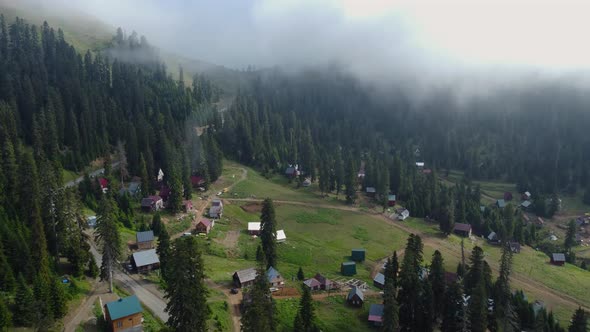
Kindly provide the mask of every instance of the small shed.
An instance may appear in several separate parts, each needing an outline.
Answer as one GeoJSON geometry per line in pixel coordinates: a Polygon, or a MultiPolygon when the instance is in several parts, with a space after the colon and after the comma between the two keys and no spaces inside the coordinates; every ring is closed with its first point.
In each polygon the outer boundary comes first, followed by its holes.
{"type": "Polygon", "coordinates": [[[416,167],[421,168],[423,168],[425,166],[425,162],[416,162],[415,165],[416,163],[416,167]]]}
{"type": "Polygon", "coordinates": [[[261,230],[261,223],[259,222],[249,222],[248,225],[248,231],[249,235],[259,235],[261,230]]]}
{"type": "Polygon", "coordinates": [[[307,178],[303,181],[302,186],[305,187],[309,187],[311,184],[312,183],[310,178],[307,178]]]}
{"type": "Polygon", "coordinates": [[[525,210],[530,208],[532,204],[532,202],[528,200],[523,201],[520,205],[521,207],[521,208],[525,209],[525,210]]]}
{"type": "Polygon", "coordinates": [[[506,207],[506,201],[504,199],[500,199],[496,201],[496,204],[498,208],[502,208],[506,207]]]}
{"type": "Polygon", "coordinates": [[[98,179],[98,182],[102,192],[105,193],[108,191],[108,183],[109,183],[107,179],[102,177],[98,179]]]}
{"type": "Polygon", "coordinates": [[[139,273],[146,273],[155,269],[159,268],[160,262],[155,249],[145,250],[146,251],[135,252],[132,256],[133,264],[139,273]]]}
{"type": "Polygon", "coordinates": [[[531,193],[528,191],[527,191],[523,193],[521,198],[524,200],[530,200],[531,198],[531,193]]]}
{"type": "Polygon", "coordinates": [[[352,261],[361,262],[365,260],[366,249],[359,248],[357,249],[352,249],[351,252],[351,259],[352,261]]]}
{"type": "Polygon", "coordinates": [[[563,266],[565,264],[566,260],[565,255],[562,253],[553,253],[551,256],[551,261],[550,259],[551,264],[559,266],[563,266]]]}
{"type": "Polygon", "coordinates": [[[141,200],[141,208],[143,212],[149,212],[158,211],[162,209],[163,207],[163,201],[161,197],[160,196],[152,195],[141,200]]]}
{"type": "Polygon", "coordinates": [[[410,215],[410,214],[409,210],[405,209],[404,210],[400,212],[398,216],[398,220],[402,221],[407,219],[410,215]]]}
{"type": "Polygon", "coordinates": [[[138,249],[149,249],[153,248],[154,234],[152,230],[149,231],[139,232],[136,233],[136,242],[138,249]]]}
{"type": "Polygon", "coordinates": [[[366,194],[371,197],[374,197],[376,193],[376,188],[374,187],[366,187],[366,194]]]}
{"type": "Polygon", "coordinates": [[[281,243],[286,241],[286,235],[284,231],[285,230],[278,230],[276,234],[276,239],[277,243],[281,243]]]}
{"type": "Polygon", "coordinates": [[[373,282],[374,286],[379,288],[382,289],[384,288],[385,284],[385,277],[382,273],[378,273],[373,280],[373,282]]]}
{"type": "Polygon", "coordinates": [[[389,195],[388,196],[388,206],[395,206],[396,202],[396,195],[391,194],[389,195]]]}
{"type": "Polygon", "coordinates": [[[364,299],[364,295],[361,289],[355,286],[353,286],[347,296],[347,303],[354,306],[360,307],[363,305],[364,299]]]}
{"type": "Polygon", "coordinates": [[[499,241],[498,236],[496,232],[492,231],[487,237],[488,242],[492,244],[497,244],[501,241],[499,241]]]}
{"type": "Polygon", "coordinates": [[[321,274],[319,273],[315,273],[317,274],[313,277],[320,282],[320,289],[323,290],[328,290],[332,289],[332,281],[321,274]]]}
{"type": "Polygon", "coordinates": [[[511,241],[510,243],[509,241],[509,246],[512,253],[520,253],[521,249],[521,244],[519,242],[511,241]]]}
{"type": "Polygon", "coordinates": [[[471,236],[472,228],[470,224],[460,223],[456,223],[453,229],[453,232],[458,235],[465,237],[469,237],[471,236]]]}
{"type": "Polygon", "coordinates": [[[352,276],[356,274],[356,263],[351,261],[352,262],[345,262],[341,263],[341,274],[347,276],[352,276]]]}
{"type": "Polygon", "coordinates": [[[236,271],[233,275],[233,281],[235,286],[238,287],[247,287],[253,284],[255,279],[257,275],[257,270],[254,268],[243,269],[245,270],[236,271]]]}
{"type": "Polygon", "coordinates": [[[214,225],[213,222],[207,219],[202,219],[196,224],[195,229],[196,233],[201,233],[208,234],[214,225]]]}
{"type": "Polygon", "coordinates": [[[368,320],[374,326],[378,327],[383,326],[383,321],[384,305],[382,304],[371,304],[369,311],[368,320]]]}

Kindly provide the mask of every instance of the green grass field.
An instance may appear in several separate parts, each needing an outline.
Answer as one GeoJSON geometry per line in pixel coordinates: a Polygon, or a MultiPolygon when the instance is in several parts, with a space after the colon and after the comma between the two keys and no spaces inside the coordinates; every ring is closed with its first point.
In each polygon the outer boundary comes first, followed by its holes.
{"type": "MultiPolygon", "coordinates": [[[[498,181],[472,181],[473,184],[479,184],[481,188],[482,196],[482,200],[486,199],[485,200],[489,203],[493,203],[497,199],[502,199],[505,192],[511,192],[515,195],[515,199],[518,199],[518,193],[515,184],[511,183],[504,182],[498,181]]],[[[452,170],[449,175],[445,180],[446,180],[452,183],[460,183],[463,177],[463,172],[455,170],[452,170]]]]}

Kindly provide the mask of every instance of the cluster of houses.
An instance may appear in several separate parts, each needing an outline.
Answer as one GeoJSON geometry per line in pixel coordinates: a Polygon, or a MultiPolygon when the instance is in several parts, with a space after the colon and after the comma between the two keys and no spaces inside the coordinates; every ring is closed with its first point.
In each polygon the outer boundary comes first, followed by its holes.
{"type": "MultiPolygon", "coordinates": [[[[235,287],[240,288],[247,288],[253,285],[254,281],[258,274],[256,268],[250,268],[234,272],[233,277],[233,282],[235,287]]],[[[284,279],[280,273],[274,267],[270,267],[265,273],[271,288],[276,289],[284,287],[284,279]]]]}
{"type": "Polygon", "coordinates": [[[138,250],[132,254],[130,259],[132,266],[137,272],[142,273],[149,273],[149,272],[159,268],[160,264],[159,258],[154,247],[154,233],[150,230],[151,231],[136,232],[136,246],[138,250]]]}

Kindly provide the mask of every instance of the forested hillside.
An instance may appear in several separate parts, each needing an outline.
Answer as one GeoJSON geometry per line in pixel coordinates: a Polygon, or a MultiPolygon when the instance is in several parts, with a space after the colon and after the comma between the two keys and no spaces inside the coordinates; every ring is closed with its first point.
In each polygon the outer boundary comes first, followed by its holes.
{"type": "MultiPolygon", "coordinates": [[[[64,273],[80,276],[93,265],[82,229],[85,224],[78,189],[64,189],[62,169],[78,172],[95,159],[102,158],[108,170],[112,159],[120,167],[109,183],[113,192],[118,192],[118,180],[125,181],[132,175],[141,175],[147,185],[141,190],[147,193],[154,192],[152,180],[161,168],[165,172],[168,185],[180,198],[183,194],[183,180],[199,170],[214,178],[219,174],[217,162],[208,156],[216,141],[207,134],[202,136],[207,143],[202,147],[195,127],[204,125],[215,113],[211,104],[217,97],[213,85],[204,78],[195,78],[192,88],[186,88],[184,82],[171,79],[145,39],[119,34],[114,37],[107,54],[80,54],[65,40],[62,30],[55,31],[46,23],[41,27],[30,25],[21,19],[9,23],[0,16],[0,166],[0,290],[6,296],[0,296],[0,316],[5,318],[9,307],[16,325],[48,326],[66,313],[67,296],[58,276],[64,273]],[[149,57],[140,64],[130,60],[136,53],[149,57]],[[64,271],[64,258],[72,267],[64,271]],[[117,59],[124,50],[127,58],[117,59]]],[[[84,202],[90,206],[97,205],[92,195],[82,191],[84,202]]]]}

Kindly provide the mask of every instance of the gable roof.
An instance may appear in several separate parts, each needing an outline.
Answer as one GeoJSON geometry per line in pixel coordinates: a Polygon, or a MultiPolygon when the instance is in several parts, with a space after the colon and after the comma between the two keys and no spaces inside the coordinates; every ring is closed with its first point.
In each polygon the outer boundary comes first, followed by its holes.
{"type": "Polygon", "coordinates": [[[376,191],[375,187],[366,187],[366,192],[369,193],[376,193],[376,191]]]}
{"type": "Polygon", "coordinates": [[[460,223],[455,223],[455,225],[453,229],[455,231],[460,231],[467,232],[471,231],[472,228],[470,224],[460,223]]]}
{"type": "Polygon", "coordinates": [[[492,241],[497,240],[498,237],[497,236],[496,232],[492,231],[487,237],[488,240],[492,241]]]}
{"type": "Polygon", "coordinates": [[[400,213],[402,217],[409,217],[410,213],[409,210],[405,209],[400,213]]]}
{"type": "Polygon", "coordinates": [[[496,201],[497,206],[500,208],[504,208],[506,205],[506,203],[504,199],[500,199],[496,201]]]}
{"type": "Polygon", "coordinates": [[[425,166],[425,162],[417,162],[415,163],[417,167],[423,167],[425,166]]]}
{"type": "Polygon", "coordinates": [[[270,282],[275,279],[280,278],[281,278],[281,276],[280,274],[275,268],[271,266],[267,271],[266,274],[269,282],[270,282]]]}
{"type": "Polygon", "coordinates": [[[563,253],[553,253],[552,256],[552,260],[555,262],[564,262],[566,261],[565,256],[563,253]]]}
{"type": "Polygon", "coordinates": [[[364,301],[364,295],[360,288],[353,286],[348,294],[347,299],[347,300],[351,300],[355,294],[362,300],[364,301]]]}
{"type": "Polygon", "coordinates": [[[138,313],[143,312],[139,301],[136,295],[133,295],[128,297],[117,300],[106,304],[107,309],[111,320],[115,320],[132,315],[138,313]]]}
{"type": "Polygon", "coordinates": [[[249,222],[248,225],[248,231],[260,231],[261,229],[261,223],[259,222],[249,222]]]}
{"type": "Polygon", "coordinates": [[[395,201],[396,199],[396,195],[388,195],[388,200],[391,201],[395,201]]]}
{"type": "Polygon", "coordinates": [[[201,219],[197,224],[197,225],[202,224],[206,226],[204,227],[210,227],[212,224],[210,220],[206,219],[201,219]]]}
{"type": "Polygon", "coordinates": [[[278,230],[276,234],[276,239],[277,241],[286,240],[286,236],[284,230],[278,230]]]}
{"type": "Polygon", "coordinates": [[[369,311],[368,320],[368,321],[375,322],[382,322],[383,320],[384,305],[382,304],[371,304],[369,311]]]}
{"type": "Polygon", "coordinates": [[[326,284],[331,284],[331,281],[324,276],[319,273],[315,273],[317,274],[313,277],[321,283],[319,284],[328,285],[326,284]]]}
{"type": "Polygon", "coordinates": [[[531,206],[532,203],[530,201],[526,200],[527,201],[523,201],[521,204],[522,207],[529,208],[527,207],[531,206]]]}
{"type": "Polygon", "coordinates": [[[255,268],[250,268],[238,271],[237,271],[233,274],[237,275],[238,279],[239,279],[240,283],[242,283],[254,280],[256,278],[257,272],[255,268]]]}
{"type": "Polygon", "coordinates": [[[108,186],[108,180],[106,178],[102,178],[102,177],[98,179],[100,186],[100,187],[104,189],[105,188],[108,186]]]}
{"type": "Polygon", "coordinates": [[[317,287],[321,286],[321,284],[318,280],[314,278],[312,278],[305,280],[304,283],[307,286],[311,288],[317,287]]]}
{"type": "Polygon", "coordinates": [[[137,252],[133,254],[133,257],[136,267],[141,267],[154,264],[160,263],[160,262],[155,249],[151,249],[149,250],[148,250],[137,252]]]}
{"type": "Polygon", "coordinates": [[[138,243],[152,241],[154,240],[154,234],[152,230],[148,230],[150,231],[137,232],[136,235],[137,244],[138,243]]]}
{"type": "Polygon", "coordinates": [[[382,285],[386,284],[385,283],[385,277],[382,273],[378,273],[373,280],[373,281],[378,283],[382,285]]]}
{"type": "Polygon", "coordinates": [[[286,167],[285,174],[287,175],[291,175],[295,173],[296,173],[296,168],[294,167],[288,167],[287,169],[286,167]]]}

